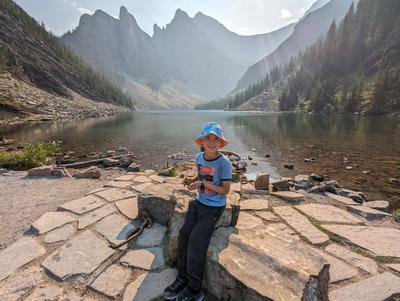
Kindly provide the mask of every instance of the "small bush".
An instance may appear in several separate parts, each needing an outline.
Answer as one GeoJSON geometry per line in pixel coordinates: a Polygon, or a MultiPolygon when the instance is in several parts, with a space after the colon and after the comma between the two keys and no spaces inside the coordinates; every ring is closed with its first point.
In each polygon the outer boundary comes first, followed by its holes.
{"type": "Polygon", "coordinates": [[[42,142],[42,143],[35,144],[29,143],[25,145],[23,150],[15,152],[0,151],[0,166],[10,169],[19,170],[24,170],[39,166],[40,164],[45,163],[48,158],[53,156],[59,149],[59,145],[52,143],[46,143],[42,142]]]}

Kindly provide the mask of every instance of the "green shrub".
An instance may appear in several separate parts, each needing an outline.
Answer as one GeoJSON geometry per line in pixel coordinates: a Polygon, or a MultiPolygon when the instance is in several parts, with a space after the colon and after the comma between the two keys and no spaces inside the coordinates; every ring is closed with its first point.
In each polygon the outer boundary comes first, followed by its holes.
{"type": "Polygon", "coordinates": [[[0,151],[0,166],[10,169],[19,170],[23,170],[28,169],[39,166],[40,164],[45,163],[47,159],[51,157],[59,150],[59,145],[52,143],[45,143],[44,142],[35,144],[29,143],[25,145],[23,150],[14,152],[0,151]]]}

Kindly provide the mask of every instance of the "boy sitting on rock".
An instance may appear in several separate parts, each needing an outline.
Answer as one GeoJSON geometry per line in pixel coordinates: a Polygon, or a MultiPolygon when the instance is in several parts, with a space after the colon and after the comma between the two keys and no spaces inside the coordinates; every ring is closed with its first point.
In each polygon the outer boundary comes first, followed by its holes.
{"type": "Polygon", "coordinates": [[[219,149],[226,146],[228,143],[223,134],[221,126],[214,122],[208,122],[203,127],[201,133],[197,136],[195,142],[206,150],[198,154],[195,162],[197,170],[197,177],[193,179],[185,179],[184,183],[191,190],[198,190],[198,195],[196,199],[190,202],[185,218],[184,223],[179,233],[178,244],[178,259],[177,263],[178,271],[178,275],[175,281],[168,287],[164,290],[164,298],[168,300],[191,301],[200,301],[204,299],[204,292],[202,288],[202,278],[209,244],[213,231],[218,220],[224,211],[226,203],[226,196],[229,192],[232,172],[232,166],[229,159],[220,153],[219,149]]]}

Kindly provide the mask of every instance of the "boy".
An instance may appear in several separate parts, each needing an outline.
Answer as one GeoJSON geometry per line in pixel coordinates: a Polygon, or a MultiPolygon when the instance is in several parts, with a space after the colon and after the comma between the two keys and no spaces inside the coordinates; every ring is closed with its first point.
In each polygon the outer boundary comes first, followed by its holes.
{"type": "Polygon", "coordinates": [[[185,221],[179,233],[178,244],[178,259],[177,263],[178,271],[178,275],[175,281],[163,291],[165,300],[192,301],[200,301],[204,299],[204,292],[202,289],[202,276],[207,254],[209,244],[215,225],[225,209],[226,201],[226,195],[229,193],[232,170],[232,166],[229,159],[217,151],[228,144],[223,134],[221,126],[214,122],[208,122],[203,126],[201,134],[197,136],[195,142],[206,150],[198,154],[195,162],[197,170],[197,177],[193,179],[185,179],[184,183],[191,190],[198,190],[198,195],[196,199],[190,202],[188,210],[186,214],[185,221]]]}

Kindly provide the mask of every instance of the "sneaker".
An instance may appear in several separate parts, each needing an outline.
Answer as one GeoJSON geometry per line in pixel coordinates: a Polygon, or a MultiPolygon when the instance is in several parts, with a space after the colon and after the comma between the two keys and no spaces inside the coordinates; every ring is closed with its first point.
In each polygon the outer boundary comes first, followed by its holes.
{"type": "Polygon", "coordinates": [[[181,291],[186,287],[187,283],[187,281],[185,281],[181,278],[178,276],[173,283],[164,290],[164,299],[167,300],[175,300],[181,291]]]}
{"type": "Polygon", "coordinates": [[[200,290],[200,292],[196,294],[191,294],[187,288],[183,289],[176,299],[178,301],[202,301],[204,298],[205,297],[204,292],[203,290],[200,290]]]}

